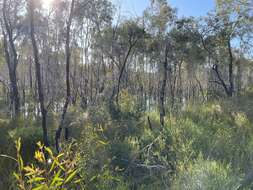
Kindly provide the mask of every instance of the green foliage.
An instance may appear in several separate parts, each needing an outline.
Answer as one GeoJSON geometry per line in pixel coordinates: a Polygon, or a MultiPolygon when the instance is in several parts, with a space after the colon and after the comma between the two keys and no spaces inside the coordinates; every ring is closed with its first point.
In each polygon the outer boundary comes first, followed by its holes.
{"type": "Polygon", "coordinates": [[[125,92],[120,95],[127,98],[120,98],[119,104],[120,108],[116,118],[111,115],[108,107],[105,106],[95,107],[89,110],[89,125],[86,125],[82,135],[82,142],[80,148],[81,155],[80,166],[87,189],[116,189],[121,187],[122,183],[130,188],[144,188],[150,186],[164,188],[164,183],[168,184],[168,180],[160,181],[162,175],[166,180],[172,171],[172,163],[173,161],[172,152],[169,148],[171,141],[171,136],[165,131],[161,133],[160,128],[155,129],[151,132],[146,121],[146,116],[141,112],[137,114],[136,105],[133,98],[127,93],[125,92]],[[103,118],[101,121],[100,116],[103,118]]]}
{"type": "Polygon", "coordinates": [[[123,89],[120,93],[119,98],[119,106],[121,111],[124,112],[129,113],[133,112],[134,114],[136,102],[135,98],[128,93],[128,91],[124,90],[123,89]]]}
{"type": "Polygon", "coordinates": [[[93,124],[95,125],[93,126],[100,126],[98,125],[105,126],[110,120],[110,116],[108,110],[107,112],[107,107],[105,105],[98,106],[96,106],[90,107],[88,111],[89,115],[89,121],[93,124]]]}
{"type": "MultiPolygon", "coordinates": [[[[21,153],[25,163],[29,162],[32,158],[31,152],[35,152],[36,148],[37,148],[36,143],[43,140],[43,134],[42,130],[40,126],[33,126],[29,127],[20,127],[13,129],[15,130],[10,131],[10,133],[13,139],[16,140],[20,138],[22,139],[22,144],[23,148],[21,151],[21,153]]],[[[50,134],[49,136],[50,138],[50,142],[53,142],[53,134],[50,134]]]]}
{"type": "Polygon", "coordinates": [[[11,160],[7,157],[4,155],[14,156],[15,154],[15,148],[14,143],[12,139],[9,135],[9,131],[8,126],[9,122],[5,120],[0,120],[0,132],[1,136],[0,141],[0,172],[1,178],[0,183],[0,187],[5,188],[10,188],[11,190],[12,184],[12,172],[15,168],[15,165],[13,164],[13,160],[11,160]]]}
{"type": "Polygon", "coordinates": [[[16,142],[17,156],[18,170],[14,174],[17,181],[17,185],[20,190],[64,190],[77,189],[80,185],[80,179],[81,178],[77,177],[78,171],[76,165],[77,159],[72,149],[70,148],[63,153],[55,156],[50,148],[46,147],[38,141],[38,149],[35,153],[35,163],[25,166],[22,157],[20,153],[21,149],[21,142],[20,137],[16,142]]]}
{"type": "Polygon", "coordinates": [[[189,107],[182,118],[178,121],[180,125],[177,126],[181,128],[181,138],[186,142],[190,142],[191,144],[190,148],[193,152],[192,156],[195,157],[201,152],[205,158],[212,158],[216,160],[224,161],[228,164],[231,163],[234,168],[240,167],[242,169],[246,169],[248,164],[251,164],[252,151],[249,151],[250,143],[252,140],[252,126],[247,117],[243,112],[230,112],[230,110],[225,110],[223,106],[217,103],[202,106],[194,107],[189,107]]]}
{"type": "MultiPolygon", "coordinates": [[[[137,189],[158,190],[169,188],[173,185],[174,190],[181,189],[233,189],[247,173],[248,169],[252,164],[253,146],[251,113],[247,111],[246,105],[238,104],[235,108],[236,101],[233,105],[229,105],[229,101],[217,102],[211,102],[201,105],[189,105],[181,112],[168,114],[165,119],[165,126],[161,128],[159,120],[159,113],[155,111],[146,113],[140,108],[135,97],[130,95],[127,91],[122,91],[119,97],[119,105],[114,105],[118,115],[114,115],[108,104],[90,106],[86,113],[71,107],[64,123],[71,129],[71,136],[79,140],[74,148],[63,147],[64,155],[59,157],[59,162],[66,169],[68,161],[73,164],[74,170],[78,167],[78,174],[81,184],[68,183],[67,188],[60,180],[59,184],[68,189],[73,186],[84,189],[115,190],[137,189]]],[[[22,149],[19,150],[19,165],[29,165],[22,170],[22,179],[17,171],[17,177],[20,186],[31,187],[47,185],[49,189],[51,182],[61,169],[60,176],[64,181],[69,175],[56,163],[54,172],[50,172],[50,165],[43,157],[43,151],[36,151],[36,143],[42,139],[42,132],[40,127],[36,127],[36,121],[25,121],[31,123],[31,127],[9,128],[10,122],[1,119],[0,126],[8,126],[0,128],[6,136],[3,140],[11,144],[12,140],[10,136],[15,140],[22,136],[23,142],[22,149]],[[24,175],[33,170],[44,171],[46,173],[36,173],[30,178],[24,175]],[[36,160],[30,156],[30,152],[36,152],[36,160]],[[34,182],[30,179],[39,179],[34,182]],[[49,176],[47,181],[45,175],[49,176]]],[[[50,149],[45,149],[45,152],[53,162],[58,157],[51,154],[50,149]]],[[[2,155],[12,155],[13,151],[3,147],[2,155]]],[[[8,160],[11,167],[5,171],[13,171],[13,161],[8,160]]],[[[11,176],[3,183],[11,185],[11,176]]],[[[0,158],[0,163],[6,164],[7,160],[0,158]]],[[[55,116],[51,116],[53,121],[55,116]]],[[[43,146],[39,144],[41,150],[43,146]]]]}
{"type": "Polygon", "coordinates": [[[231,112],[225,108],[218,102],[211,103],[201,106],[195,106],[189,105],[179,118],[172,115],[165,117],[166,125],[162,129],[159,124],[159,114],[156,112],[145,114],[141,112],[141,117],[136,117],[133,100],[127,93],[123,93],[125,98],[119,99],[120,110],[116,118],[111,117],[110,112],[107,107],[94,107],[89,114],[89,126],[85,126],[81,148],[82,155],[81,162],[82,173],[85,173],[85,181],[89,181],[88,189],[101,188],[109,184],[111,189],[115,189],[120,182],[124,181],[131,187],[144,188],[163,189],[171,183],[172,177],[182,170],[180,168],[187,168],[191,165],[193,160],[197,159],[199,154],[202,154],[205,159],[212,159],[230,166],[230,169],[236,171],[240,170],[242,175],[246,171],[247,165],[251,164],[251,154],[252,138],[250,134],[252,129],[251,124],[246,115],[242,112],[231,112]],[[150,122],[148,122],[147,116],[149,116],[150,122]],[[100,116],[104,118],[101,121],[100,116]]]}
{"type": "Polygon", "coordinates": [[[114,189],[118,186],[121,186],[121,181],[118,176],[113,174],[113,170],[114,169],[110,168],[111,158],[107,150],[110,146],[108,140],[101,134],[103,133],[101,128],[94,128],[88,125],[84,131],[82,135],[83,137],[80,145],[78,150],[80,153],[80,157],[79,166],[82,177],[83,175],[84,189],[114,189]]]}
{"type": "Polygon", "coordinates": [[[214,161],[204,160],[200,157],[192,164],[188,165],[187,169],[182,168],[182,169],[179,173],[176,180],[175,181],[172,188],[174,190],[210,190],[234,190],[238,188],[239,186],[240,177],[238,175],[234,174],[230,166],[228,165],[224,165],[218,162],[214,161]]]}

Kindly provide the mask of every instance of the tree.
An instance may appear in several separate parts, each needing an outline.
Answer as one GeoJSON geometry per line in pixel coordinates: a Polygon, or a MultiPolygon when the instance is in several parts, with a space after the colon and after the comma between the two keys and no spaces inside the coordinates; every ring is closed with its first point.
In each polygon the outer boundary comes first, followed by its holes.
{"type": "Polygon", "coordinates": [[[159,82],[160,86],[159,93],[159,101],[158,106],[160,114],[160,123],[163,127],[164,125],[164,118],[166,114],[165,111],[165,104],[166,90],[168,75],[168,53],[170,50],[170,43],[167,39],[168,26],[172,24],[175,16],[175,10],[172,9],[165,0],[153,0],[155,1],[151,1],[151,7],[145,11],[145,16],[148,20],[148,26],[145,27],[150,29],[154,42],[154,46],[156,44],[157,48],[155,53],[156,59],[158,62],[157,64],[158,72],[162,74],[160,74],[159,82]]]}
{"type": "Polygon", "coordinates": [[[116,82],[113,88],[111,96],[111,100],[115,101],[118,105],[119,95],[122,82],[126,69],[132,58],[136,50],[136,47],[138,47],[144,38],[145,32],[143,28],[139,26],[137,22],[129,20],[124,22],[118,26],[114,27],[109,27],[102,31],[99,37],[99,42],[103,42],[100,46],[101,49],[111,61],[112,65],[116,67],[117,69],[116,82]]]}
{"type": "Polygon", "coordinates": [[[228,97],[232,97],[234,93],[235,89],[234,84],[234,64],[235,60],[233,44],[236,40],[238,44],[245,44],[247,38],[249,42],[250,34],[252,32],[252,28],[250,25],[250,17],[247,12],[251,9],[246,8],[249,2],[247,2],[240,4],[239,1],[224,1],[220,0],[222,1],[218,1],[216,13],[212,15],[211,13],[208,18],[206,16],[205,24],[200,27],[201,29],[200,35],[204,49],[206,50],[210,57],[214,62],[212,68],[216,75],[217,79],[216,83],[222,86],[225,92],[228,97]],[[229,82],[226,82],[226,77],[222,76],[220,69],[220,67],[224,65],[227,65],[228,69],[227,77],[229,82]],[[237,11],[235,10],[245,10],[243,11],[237,11]]]}
{"type": "MultiPolygon", "coordinates": [[[[64,123],[65,116],[67,112],[68,106],[71,100],[70,73],[70,62],[71,58],[70,39],[70,35],[72,23],[73,15],[74,17],[74,12],[75,0],[72,0],[71,3],[70,11],[69,16],[67,22],[66,41],[65,47],[66,65],[66,97],[61,118],[60,124],[56,132],[55,138],[56,144],[56,149],[59,153],[59,141],[64,123]]],[[[68,140],[68,129],[69,128],[65,127],[65,139],[68,140]]]]}
{"type": "Polygon", "coordinates": [[[18,56],[17,49],[15,43],[15,42],[19,36],[19,32],[18,25],[20,24],[18,19],[17,21],[18,16],[19,12],[18,11],[20,8],[20,2],[16,1],[13,1],[3,0],[2,13],[3,19],[1,19],[2,27],[3,39],[4,43],[5,59],[8,67],[10,84],[10,88],[11,90],[10,95],[12,111],[14,116],[18,116],[20,112],[20,98],[18,88],[17,76],[18,56]],[[14,17],[14,19],[10,18],[14,17]]]}
{"type": "Polygon", "coordinates": [[[47,129],[47,110],[45,106],[45,104],[43,88],[41,73],[41,67],[39,58],[39,54],[38,47],[36,41],[35,33],[34,20],[35,8],[35,4],[34,0],[29,0],[28,4],[30,20],[30,34],[33,50],[33,54],[35,66],[36,73],[37,87],[39,99],[40,106],[40,110],[42,117],[42,121],[43,137],[43,141],[45,146],[49,146],[48,136],[47,129]]]}
{"type": "MultiPolygon", "coordinates": [[[[199,82],[198,75],[201,75],[201,70],[206,63],[206,58],[207,54],[201,45],[201,41],[199,38],[197,27],[197,21],[192,18],[183,18],[181,19],[177,19],[173,28],[169,33],[170,38],[172,46],[172,56],[171,61],[173,62],[172,67],[175,73],[171,73],[174,77],[175,84],[169,85],[173,87],[171,90],[171,100],[172,98],[171,104],[173,107],[174,103],[173,97],[175,97],[174,92],[172,92],[176,90],[177,98],[179,98],[179,102],[182,103],[183,98],[190,100],[194,99],[189,99],[191,95],[194,96],[195,92],[195,86],[197,85],[204,102],[206,100],[206,96],[203,88],[205,81],[199,82]],[[187,79],[185,88],[192,89],[187,92],[183,92],[184,87],[182,83],[182,69],[185,66],[187,74],[187,79]],[[177,82],[177,88],[175,86],[177,82]]],[[[197,95],[197,99],[199,98],[197,95]]]]}

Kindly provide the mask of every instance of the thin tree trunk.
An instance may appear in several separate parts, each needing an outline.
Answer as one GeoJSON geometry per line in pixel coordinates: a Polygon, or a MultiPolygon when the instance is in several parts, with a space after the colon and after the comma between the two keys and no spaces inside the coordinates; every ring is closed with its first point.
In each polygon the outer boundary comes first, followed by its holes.
{"type": "Polygon", "coordinates": [[[10,23],[7,18],[6,10],[8,10],[6,3],[7,3],[6,0],[3,1],[3,6],[2,10],[3,14],[3,24],[6,31],[6,34],[3,28],[3,31],[4,43],[5,57],[8,67],[10,83],[11,86],[10,91],[10,98],[12,103],[11,107],[12,107],[14,117],[18,116],[20,113],[20,98],[18,88],[17,79],[17,75],[16,73],[18,64],[18,60],[16,48],[14,42],[15,41],[10,23]]]}
{"type": "Polygon", "coordinates": [[[177,75],[177,65],[175,65],[174,68],[174,76],[171,70],[170,73],[170,86],[171,102],[171,109],[173,109],[175,104],[175,95],[176,91],[177,75]]]}
{"type": "Polygon", "coordinates": [[[202,44],[204,48],[208,53],[210,57],[211,55],[214,60],[215,60],[216,64],[215,63],[212,69],[214,70],[217,77],[219,81],[215,82],[220,85],[222,86],[225,91],[225,92],[228,97],[232,97],[233,95],[234,89],[234,85],[233,68],[233,56],[230,39],[228,39],[227,44],[228,51],[229,55],[229,85],[226,84],[221,75],[218,69],[218,65],[219,61],[215,56],[212,56],[213,54],[207,47],[204,39],[202,35],[201,38],[202,44]]]}
{"type": "Polygon", "coordinates": [[[42,116],[42,120],[43,138],[44,144],[45,146],[49,146],[48,136],[47,131],[47,125],[46,121],[47,117],[47,111],[44,104],[44,100],[43,87],[41,77],[41,66],[39,60],[39,56],[38,49],[35,36],[34,27],[34,8],[35,10],[34,4],[34,0],[30,0],[29,4],[30,14],[30,32],[33,49],[34,58],[36,74],[37,83],[38,87],[37,86],[38,91],[40,107],[40,109],[42,116]]]}
{"type": "Polygon", "coordinates": [[[241,64],[242,63],[238,62],[237,67],[237,80],[236,78],[237,84],[237,95],[239,96],[241,92],[242,88],[242,71],[243,73],[242,69],[241,64]]]}
{"type": "MultiPolygon", "coordinates": [[[[59,141],[64,124],[64,120],[66,115],[69,103],[71,99],[70,79],[70,62],[71,57],[70,42],[70,38],[71,26],[73,17],[74,7],[75,0],[73,0],[71,1],[71,5],[70,14],[67,23],[66,43],[65,45],[66,61],[66,96],[65,103],[63,108],[63,112],[62,112],[60,124],[57,130],[55,135],[56,149],[59,153],[60,150],[59,141]]],[[[69,127],[65,126],[65,140],[68,140],[68,128],[69,127]]]]}
{"type": "Polygon", "coordinates": [[[230,84],[228,96],[231,96],[229,97],[233,96],[234,90],[234,83],[233,68],[233,55],[232,51],[231,44],[230,40],[228,40],[228,44],[229,58],[229,86],[230,84]]]}
{"type": "Polygon", "coordinates": [[[168,65],[168,58],[167,60],[168,52],[168,46],[166,43],[165,54],[165,59],[162,66],[163,66],[163,74],[162,78],[163,76],[161,83],[162,83],[160,91],[159,104],[160,120],[161,127],[162,126],[164,126],[164,118],[166,114],[165,107],[165,99],[166,89],[168,74],[167,75],[168,65]]]}
{"type": "Polygon", "coordinates": [[[136,44],[138,40],[135,40],[132,44],[131,42],[125,57],[121,68],[120,69],[118,80],[116,90],[116,103],[118,104],[119,99],[120,87],[122,79],[126,66],[128,59],[131,53],[133,48],[136,44]]]}

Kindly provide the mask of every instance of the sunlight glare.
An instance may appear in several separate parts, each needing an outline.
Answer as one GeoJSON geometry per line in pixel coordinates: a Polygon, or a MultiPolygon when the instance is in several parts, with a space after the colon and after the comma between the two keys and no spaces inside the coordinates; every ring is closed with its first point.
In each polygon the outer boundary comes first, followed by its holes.
{"type": "Polygon", "coordinates": [[[53,0],[42,0],[43,6],[43,7],[48,9],[48,7],[49,9],[51,5],[53,0]]]}

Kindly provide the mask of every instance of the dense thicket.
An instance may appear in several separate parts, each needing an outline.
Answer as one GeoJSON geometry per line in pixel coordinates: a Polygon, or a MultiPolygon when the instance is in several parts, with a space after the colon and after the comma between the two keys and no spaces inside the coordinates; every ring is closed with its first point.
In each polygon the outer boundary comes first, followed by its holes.
{"type": "Polygon", "coordinates": [[[253,88],[253,63],[252,59],[253,37],[253,4],[251,0],[217,0],[215,9],[202,18],[178,17],[176,9],[170,6],[166,0],[152,0],[140,18],[118,17],[116,8],[110,0],[52,0],[51,6],[45,6],[42,0],[0,0],[1,20],[0,51],[0,171],[1,175],[0,186],[6,189],[100,189],[108,190],[139,189],[210,190],[253,189],[253,112],[252,108],[253,88]],[[39,143],[39,149],[34,156],[39,140],[47,147],[39,143]],[[21,136],[21,142],[17,140],[21,136]]]}

